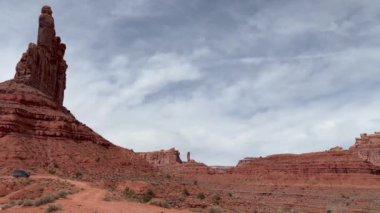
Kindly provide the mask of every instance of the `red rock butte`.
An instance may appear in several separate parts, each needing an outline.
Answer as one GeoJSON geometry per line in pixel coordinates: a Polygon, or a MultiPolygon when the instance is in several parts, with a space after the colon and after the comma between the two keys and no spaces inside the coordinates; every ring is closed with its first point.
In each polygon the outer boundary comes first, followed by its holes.
{"type": "MultiPolygon", "coordinates": [[[[188,152],[186,162],[181,160],[179,151],[175,149],[138,153],[116,146],[76,119],[63,105],[67,66],[64,56],[66,47],[55,33],[53,13],[49,6],[44,6],[39,17],[37,43],[30,43],[28,48],[17,65],[14,79],[0,83],[0,175],[9,175],[11,171],[18,168],[30,171],[34,174],[52,174],[67,178],[83,179],[95,182],[113,181],[115,193],[125,194],[126,187],[149,187],[174,208],[188,208],[197,212],[205,212],[208,207],[221,207],[213,212],[256,212],[380,212],[380,137],[380,133],[362,134],[348,151],[338,146],[326,151],[302,154],[282,154],[265,157],[248,157],[242,160],[234,167],[215,166],[211,167],[192,159],[188,152]],[[120,183],[121,189],[115,186],[120,183]]],[[[0,181],[0,199],[5,194],[12,194],[10,186],[0,181]]],[[[144,191],[136,188],[136,192],[143,193],[144,191]]]]}
{"type": "Polygon", "coordinates": [[[63,105],[64,93],[66,86],[66,72],[68,67],[64,58],[66,46],[56,34],[54,26],[54,20],[50,6],[44,6],[39,17],[37,44],[31,42],[26,52],[22,54],[21,60],[17,63],[15,78],[0,84],[0,172],[7,172],[15,168],[28,168],[33,170],[50,169],[52,162],[61,164],[60,172],[70,176],[81,169],[84,173],[98,173],[104,175],[108,173],[133,173],[134,169],[128,169],[133,165],[139,171],[145,171],[150,170],[150,166],[147,162],[132,151],[115,146],[107,140],[76,119],[63,105]]]}

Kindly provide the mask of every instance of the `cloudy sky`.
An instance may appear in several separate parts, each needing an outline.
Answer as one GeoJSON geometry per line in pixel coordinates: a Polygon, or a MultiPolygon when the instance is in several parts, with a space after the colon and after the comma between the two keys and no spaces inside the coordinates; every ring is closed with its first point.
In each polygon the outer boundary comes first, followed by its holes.
{"type": "Polygon", "coordinates": [[[193,158],[211,165],[235,165],[239,159],[249,156],[264,156],[277,153],[296,153],[325,150],[337,145],[348,148],[360,133],[380,130],[380,1],[323,0],[319,1],[305,0],[255,0],[249,1],[213,0],[193,1],[167,0],[100,1],[92,0],[42,1],[0,0],[0,81],[13,78],[15,65],[30,42],[35,42],[41,5],[48,4],[52,6],[56,24],[56,32],[68,46],[65,58],[69,66],[67,73],[68,80],[64,104],[76,117],[115,144],[138,151],[150,151],[176,147],[181,153],[183,159],[187,151],[191,152],[193,158]]]}

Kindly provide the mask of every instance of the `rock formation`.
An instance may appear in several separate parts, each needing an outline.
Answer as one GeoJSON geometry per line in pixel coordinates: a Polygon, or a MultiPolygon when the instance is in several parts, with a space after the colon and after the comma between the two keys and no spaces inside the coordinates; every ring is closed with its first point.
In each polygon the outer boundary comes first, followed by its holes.
{"type": "Polygon", "coordinates": [[[180,158],[180,152],[177,150],[173,148],[168,150],[163,150],[151,152],[142,152],[138,153],[138,154],[151,164],[155,166],[164,166],[178,164],[182,164],[182,160],[180,158]]]}
{"type": "Polygon", "coordinates": [[[280,173],[285,174],[312,175],[323,174],[358,174],[356,173],[365,174],[380,174],[380,167],[377,166],[360,158],[357,154],[351,151],[346,150],[344,151],[333,151],[299,154],[282,154],[274,155],[263,158],[247,158],[240,161],[234,171],[235,173],[263,175],[271,175],[280,173]]]}
{"type": "MultiPolygon", "coordinates": [[[[64,58],[65,46],[55,32],[51,8],[44,5],[40,14],[37,44],[32,43],[17,65],[15,79],[0,83],[0,175],[2,176],[17,168],[22,168],[35,173],[48,173],[69,177],[98,180],[108,186],[118,181],[120,185],[114,184],[115,189],[125,192],[125,181],[138,180],[134,184],[152,187],[160,198],[165,198],[173,208],[190,208],[197,212],[204,212],[211,202],[215,203],[215,195],[219,196],[220,206],[228,212],[322,212],[338,210],[344,212],[380,212],[380,133],[370,134],[362,134],[348,151],[336,146],[328,151],[302,154],[284,154],[255,158],[246,158],[240,161],[236,167],[209,166],[192,160],[188,152],[186,162],[181,161],[179,151],[175,149],[138,153],[114,145],[77,120],[63,105],[67,66],[64,58]],[[151,184],[139,180],[153,180],[151,184]],[[204,199],[199,198],[200,193],[204,194],[204,199]],[[163,172],[169,175],[160,176],[163,172]]],[[[0,184],[0,193],[11,193],[12,189],[5,184],[0,184]]]]}
{"type": "Polygon", "coordinates": [[[373,134],[368,134],[364,133],[360,135],[360,138],[356,138],[356,140],[355,144],[349,149],[355,152],[363,159],[375,165],[380,166],[380,132],[376,132],[373,134]]]}
{"type": "Polygon", "coordinates": [[[76,119],[63,105],[64,92],[66,84],[66,72],[67,66],[63,57],[65,52],[65,46],[55,34],[52,12],[50,6],[44,6],[39,17],[39,24],[37,44],[31,43],[16,67],[15,79],[0,83],[0,173],[6,173],[15,168],[20,168],[32,169],[36,171],[43,169],[64,175],[83,174],[98,174],[91,177],[112,176],[109,174],[121,174],[151,171],[152,167],[143,159],[132,151],[115,146],[107,140],[76,119]]]}
{"type": "Polygon", "coordinates": [[[187,152],[187,162],[190,162],[191,161],[190,152],[187,152]]]}
{"type": "Polygon", "coordinates": [[[322,152],[308,153],[296,155],[297,154],[286,154],[274,155],[263,158],[246,158],[240,161],[239,162],[234,172],[246,174],[268,174],[281,173],[306,175],[329,174],[371,174],[380,175],[380,133],[376,132],[375,134],[361,134],[360,138],[356,138],[356,142],[349,150],[345,150],[341,147],[336,147],[332,148],[328,151],[322,152]]]}
{"type": "Polygon", "coordinates": [[[52,100],[57,104],[57,108],[63,105],[64,92],[66,83],[66,74],[67,64],[63,57],[66,49],[66,44],[62,43],[60,38],[55,35],[54,20],[52,16],[52,9],[48,6],[44,6],[41,11],[41,14],[39,18],[39,24],[37,44],[30,43],[27,51],[22,56],[16,67],[15,81],[34,87],[52,98],[52,100]]]}

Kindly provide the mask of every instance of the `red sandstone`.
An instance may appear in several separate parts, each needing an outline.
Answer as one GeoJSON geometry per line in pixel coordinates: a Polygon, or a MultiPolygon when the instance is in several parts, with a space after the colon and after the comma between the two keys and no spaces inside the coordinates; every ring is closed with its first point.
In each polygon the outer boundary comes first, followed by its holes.
{"type": "MultiPolygon", "coordinates": [[[[173,149],[154,152],[137,153],[114,145],[77,120],[63,105],[67,66],[64,57],[66,47],[56,35],[51,8],[44,5],[40,14],[37,44],[31,43],[16,67],[15,79],[0,83],[0,174],[7,175],[15,168],[22,168],[32,171],[33,175],[48,172],[62,177],[87,180],[111,190],[115,199],[123,199],[125,187],[133,189],[137,195],[143,195],[148,188],[154,190],[157,198],[166,200],[170,206],[176,208],[188,208],[195,211],[206,212],[212,208],[220,208],[230,212],[324,212],[328,210],[350,212],[380,212],[380,203],[377,198],[380,194],[380,133],[370,134],[363,134],[349,150],[345,150],[340,147],[335,147],[327,151],[302,154],[282,154],[256,158],[249,157],[240,161],[236,167],[208,166],[191,159],[188,152],[186,163],[180,159],[178,150],[173,149]],[[217,194],[221,199],[217,207],[214,198],[217,194]],[[204,195],[204,199],[199,198],[200,193],[204,195]]],[[[37,186],[31,186],[19,180],[12,180],[8,178],[0,178],[0,205],[20,197],[27,192],[34,196],[42,195],[37,186]]],[[[59,201],[70,211],[78,211],[78,202],[86,202],[93,192],[92,204],[100,202],[107,190],[90,187],[84,183],[76,181],[75,183],[86,188],[87,192],[72,196],[73,201],[59,201]]],[[[96,206],[103,210],[116,211],[125,208],[126,204],[112,201],[118,208],[104,207],[106,203],[96,206]]],[[[49,177],[52,183],[59,183],[55,178],[49,177]]],[[[92,212],[90,206],[86,205],[85,211],[92,212]]],[[[17,207],[11,211],[26,211],[17,207]]],[[[145,208],[146,212],[157,208],[145,208]]],[[[29,208],[32,212],[39,211],[34,208],[29,208]]]]}

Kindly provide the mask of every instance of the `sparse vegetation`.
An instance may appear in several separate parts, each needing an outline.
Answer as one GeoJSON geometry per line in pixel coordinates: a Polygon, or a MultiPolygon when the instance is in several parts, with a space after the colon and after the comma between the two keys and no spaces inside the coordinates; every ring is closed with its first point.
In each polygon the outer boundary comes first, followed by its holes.
{"type": "Polygon", "coordinates": [[[171,178],[170,174],[167,174],[166,177],[167,179],[171,179],[171,178]]]}
{"type": "Polygon", "coordinates": [[[70,194],[69,192],[61,191],[60,192],[43,196],[38,198],[34,200],[30,199],[18,200],[13,200],[7,204],[2,206],[2,209],[10,208],[16,205],[19,205],[24,207],[33,206],[40,206],[49,203],[53,202],[58,199],[60,198],[64,198],[69,194],[70,194]]]}
{"type": "Polygon", "coordinates": [[[232,197],[232,193],[228,193],[228,196],[231,197],[232,197]]]}
{"type": "Polygon", "coordinates": [[[22,204],[21,202],[20,205],[25,206],[33,206],[34,202],[33,204],[33,200],[29,199],[24,199],[26,200],[22,200],[22,204]]]}
{"type": "Polygon", "coordinates": [[[53,161],[53,165],[55,169],[56,167],[56,169],[59,168],[59,164],[55,161],[53,161]]]}
{"type": "Polygon", "coordinates": [[[198,185],[198,181],[196,180],[194,180],[193,183],[194,185],[198,185]]]}
{"type": "Polygon", "coordinates": [[[144,194],[140,195],[136,194],[134,190],[133,190],[128,187],[127,187],[123,190],[122,195],[124,198],[140,202],[144,203],[148,203],[150,201],[155,197],[155,193],[150,189],[147,190],[144,194]]]}
{"type": "Polygon", "coordinates": [[[204,193],[200,192],[201,193],[198,193],[197,197],[202,200],[206,198],[205,197],[204,193]]]}
{"type": "Polygon", "coordinates": [[[220,203],[221,198],[220,195],[217,194],[213,196],[212,199],[212,203],[216,205],[219,205],[220,203]]]}
{"type": "Polygon", "coordinates": [[[57,198],[56,196],[52,195],[48,195],[46,196],[45,196],[38,198],[34,201],[34,205],[36,206],[40,206],[45,204],[50,203],[56,200],[57,198]]]}
{"type": "Polygon", "coordinates": [[[170,208],[170,206],[167,201],[162,199],[157,199],[155,198],[151,200],[150,203],[152,205],[154,205],[165,208],[170,208]]]}
{"type": "Polygon", "coordinates": [[[66,198],[69,193],[65,191],[62,191],[58,192],[59,199],[60,198],[66,198]]]}
{"type": "Polygon", "coordinates": [[[97,157],[95,161],[98,162],[100,162],[100,157],[97,157]]]}
{"type": "Polygon", "coordinates": [[[60,191],[60,192],[53,194],[48,195],[38,198],[35,200],[34,201],[34,206],[40,206],[49,203],[53,202],[58,199],[60,198],[64,198],[69,194],[68,192],[60,191]]]}
{"type": "Polygon", "coordinates": [[[223,211],[223,209],[221,207],[217,206],[213,206],[209,208],[208,211],[210,213],[222,213],[223,211]]]}
{"type": "Polygon", "coordinates": [[[77,179],[81,179],[83,175],[80,171],[77,171],[75,174],[75,178],[77,179]]]}
{"type": "Polygon", "coordinates": [[[191,195],[190,194],[188,190],[187,189],[183,189],[182,194],[182,195],[187,196],[191,195]]]}
{"type": "Polygon", "coordinates": [[[54,175],[56,172],[57,171],[53,168],[49,168],[48,172],[50,172],[48,173],[54,175]]]}
{"type": "Polygon", "coordinates": [[[135,191],[131,189],[128,187],[126,187],[123,192],[123,196],[128,199],[136,199],[136,195],[135,191]]]}
{"type": "Polygon", "coordinates": [[[11,208],[17,204],[13,202],[9,202],[11,203],[8,203],[2,206],[1,209],[4,209],[2,210],[6,209],[11,208]]]}
{"type": "Polygon", "coordinates": [[[150,189],[148,189],[145,193],[142,198],[142,202],[146,203],[150,201],[155,195],[153,191],[150,189]]]}
{"type": "Polygon", "coordinates": [[[47,209],[46,208],[45,213],[48,213],[62,210],[62,207],[58,205],[49,205],[47,209]]]}
{"type": "Polygon", "coordinates": [[[103,200],[106,201],[112,201],[112,195],[108,192],[107,192],[104,197],[103,200]]]}

